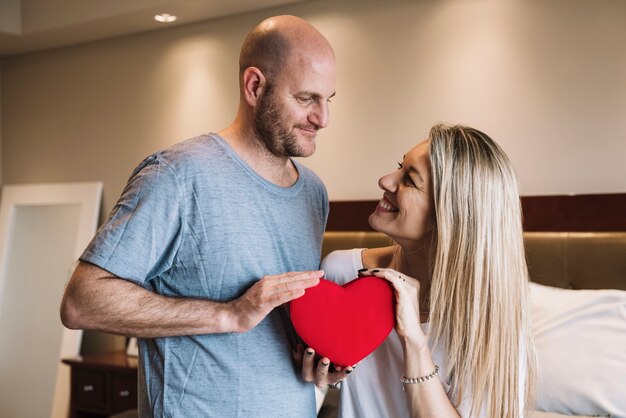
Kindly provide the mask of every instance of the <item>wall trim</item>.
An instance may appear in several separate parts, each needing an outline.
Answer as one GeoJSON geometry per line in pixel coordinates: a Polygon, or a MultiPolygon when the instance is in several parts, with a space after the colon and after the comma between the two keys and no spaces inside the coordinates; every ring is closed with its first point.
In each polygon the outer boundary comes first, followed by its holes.
{"type": "MultiPolygon", "coordinates": [[[[603,231],[626,231],[626,193],[609,194],[550,195],[546,196],[521,196],[525,231],[573,231],[580,232],[603,231]]],[[[332,231],[351,231],[372,230],[368,223],[368,218],[377,205],[378,200],[361,200],[357,201],[331,201],[327,230],[332,231]]]]}

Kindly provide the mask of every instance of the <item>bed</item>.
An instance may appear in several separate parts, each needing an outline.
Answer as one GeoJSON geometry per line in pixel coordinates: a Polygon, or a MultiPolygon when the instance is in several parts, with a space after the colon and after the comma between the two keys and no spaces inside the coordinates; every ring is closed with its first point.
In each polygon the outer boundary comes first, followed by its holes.
{"type": "MultiPolygon", "coordinates": [[[[531,285],[533,328],[538,357],[537,399],[533,418],[576,416],[626,417],[626,194],[606,195],[548,196],[522,198],[524,217],[524,238],[531,285]]],[[[337,249],[384,246],[392,243],[388,237],[371,230],[367,224],[367,217],[376,205],[375,201],[331,202],[331,213],[322,249],[323,255],[337,249]]],[[[335,402],[331,392],[319,416],[333,417],[330,403],[335,402]]]]}

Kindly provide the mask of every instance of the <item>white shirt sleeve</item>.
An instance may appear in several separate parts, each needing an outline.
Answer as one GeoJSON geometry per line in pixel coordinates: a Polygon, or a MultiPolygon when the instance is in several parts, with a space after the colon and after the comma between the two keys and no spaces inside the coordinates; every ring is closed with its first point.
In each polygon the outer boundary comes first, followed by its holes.
{"type": "Polygon", "coordinates": [[[342,285],[358,277],[358,270],[363,268],[361,255],[363,250],[362,248],[357,248],[355,249],[334,251],[327,255],[322,261],[321,268],[325,273],[325,278],[334,282],[340,285],[342,285]]]}

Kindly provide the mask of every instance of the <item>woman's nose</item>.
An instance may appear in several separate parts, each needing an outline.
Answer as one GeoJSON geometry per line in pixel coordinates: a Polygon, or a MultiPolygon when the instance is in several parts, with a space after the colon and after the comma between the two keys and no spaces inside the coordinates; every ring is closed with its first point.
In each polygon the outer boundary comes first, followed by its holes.
{"type": "Polygon", "coordinates": [[[384,176],[379,179],[378,184],[381,189],[389,192],[394,193],[397,191],[397,179],[396,181],[394,174],[396,173],[391,173],[384,176]]]}

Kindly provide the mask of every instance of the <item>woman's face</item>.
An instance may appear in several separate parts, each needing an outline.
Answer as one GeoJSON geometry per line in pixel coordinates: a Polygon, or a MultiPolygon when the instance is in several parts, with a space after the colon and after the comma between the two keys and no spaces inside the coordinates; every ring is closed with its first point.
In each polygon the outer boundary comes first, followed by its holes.
{"type": "Polygon", "coordinates": [[[429,159],[429,141],[425,140],[414,147],[405,155],[397,170],[381,178],[378,183],[380,188],[384,191],[383,196],[375,210],[369,217],[369,222],[373,229],[384,233],[400,244],[408,248],[416,246],[432,228],[434,222],[430,175],[431,173],[429,159]]]}

